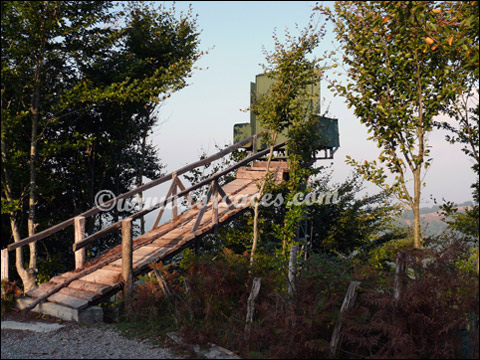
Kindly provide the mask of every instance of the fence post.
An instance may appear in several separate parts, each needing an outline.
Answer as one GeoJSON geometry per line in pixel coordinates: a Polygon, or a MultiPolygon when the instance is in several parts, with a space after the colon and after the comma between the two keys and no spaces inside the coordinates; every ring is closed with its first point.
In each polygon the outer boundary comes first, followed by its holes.
{"type": "Polygon", "coordinates": [[[395,267],[394,284],[394,299],[395,301],[399,301],[401,297],[403,290],[404,277],[406,272],[406,259],[405,254],[401,253],[397,255],[395,267]]]}
{"type": "Polygon", "coordinates": [[[342,326],[342,314],[346,311],[350,310],[354,305],[356,297],[356,292],[359,286],[360,286],[360,282],[356,281],[351,281],[348,288],[343,302],[340,311],[340,317],[335,324],[330,344],[330,354],[332,357],[336,357],[337,353],[338,346],[340,341],[341,334],[340,334],[342,326]]]}
{"type": "Polygon", "coordinates": [[[299,250],[299,246],[297,245],[292,245],[290,252],[290,256],[288,270],[288,293],[291,301],[292,300],[293,300],[295,296],[296,292],[296,277],[297,269],[296,265],[298,252],[299,250]]]}
{"type": "Polygon", "coordinates": [[[127,218],[122,221],[122,275],[124,283],[124,299],[126,304],[128,305],[130,301],[133,291],[133,247],[132,243],[131,218],[127,218]]]}
{"type": "MultiPolygon", "coordinates": [[[[85,216],[78,216],[74,218],[74,242],[77,243],[85,239],[85,216]]],[[[75,269],[82,268],[84,266],[86,257],[85,248],[75,251],[75,269]]]]}
{"type": "Polygon", "coordinates": [[[2,281],[5,280],[9,281],[9,258],[8,249],[2,249],[1,252],[1,279],[2,281]]]}
{"type": "Polygon", "coordinates": [[[247,312],[245,326],[244,330],[246,338],[247,337],[251,334],[250,333],[251,325],[253,321],[254,312],[255,308],[255,301],[259,294],[262,279],[260,278],[254,278],[253,281],[252,287],[247,303],[247,312]]]}

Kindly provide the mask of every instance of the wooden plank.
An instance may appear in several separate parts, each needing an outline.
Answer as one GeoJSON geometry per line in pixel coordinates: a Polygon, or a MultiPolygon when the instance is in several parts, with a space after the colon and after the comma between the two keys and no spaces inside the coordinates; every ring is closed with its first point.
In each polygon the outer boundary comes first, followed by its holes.
{"type": "Polygon", "coordinates": [[[44,283],[38,286],[38,287],[27,292],[26,295],[33,298],[37,298],[45,294],[52,289],[56,284],[57,283],[53,283],[49,282],[50,283],[44,283]]]}
{"type": "Polygon", "coordinates": [[[81,280],[75,280],[69,284],[68,288],[72,288],[71,289],[94,293],[99,295],[103,295],[107,293],[107,292],[111,290],[111,287],[104,285],[99,284],[85,281],[81,280]]]}
{"type": "Polygon", "coordinates": [[[101,268],[81,278],[81,280],[98,284],[107,285],[111,286],[121,282],[122,280],[122,276],[121,271],[114,271],[101,268]]]}
{"type": "Polygon", "coordinates": [[[58,293],[58,294],[62,294],[74,297],[85,300],[91,303],[92,302],[100,298],[102,295],[98,294],[94,292],[90,292],[82,290],[70,288],[71,287],[66,287],[61,289],[58,293]]]}
{"type": "Polygon", "coordinates": [[[82,309],[88,307],[89,302],[86,300],[75,297],[57,292],[46,299],[50,302],[56,303],[57,304],[62,305],[75,309],[82,309]]]}
{"type": "Polygon", "coordinates": [[[266,173],[263,171],[251,171],[247,169],[249,168],[241,168],[237,171],[236,178],[239,179],[256,180],[260,180],[265,178],[266,173]]]}
{"type": "Polygon", "coordinates": [[[136,251],[132,254],[137,255],[135,254],[142,255],[150,255],[158,253],[162,251],[162,249],[157,247],[147,246],[145,246],[135,250],[136,251]]]}
{"type": "MultiPolygon", "coordinates": [[[[286,161],[271,161],[270,164],[270,168],[272,169],[276,169],[276,168],[288,170],[289,168],[288,162],[286,161]]],[[[257,160],[252,163],[252,169],[258,168],[262,168],[265,170],[267,165],[267,161],[266,161],[257,160]]]]}
{"type": "Polygon", "coordinates": [[[156,262],[162,259],[164,255],[168,253],[169,249],[170,248],[165,248],[160,252],[158,252],[154,254],[143,254],[145,255],[140,254],[134,255],[133,264],[134,271],[135,270],[147,266],[154,262],[156,262]]]}
{"type": "Polygon", "coordinates": [[[169,239],[158,239],[160,240],[156,240],[149,245],[154,246],[155,246],[159,248],[159,249],[173,246],[173,245],[178,242],[174,239],[173,240],[169,239]]]}

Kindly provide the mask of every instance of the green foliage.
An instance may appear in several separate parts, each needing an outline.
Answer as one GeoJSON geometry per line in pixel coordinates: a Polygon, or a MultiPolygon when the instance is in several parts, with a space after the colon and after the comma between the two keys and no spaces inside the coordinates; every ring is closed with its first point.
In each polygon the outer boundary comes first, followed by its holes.
{"type": "MultiPolygon", "coordinates": [[[[132,2],[114,7],[112,2],[53,1],[49,2],[2,2],[2,215],[7,211],[16,219],[26,218],[28,206],[29,166],[33,161],[36,168],[37,212],[38,231],[94,206],[94,197],[99,190],[108,189],[118,195],[129,190],[144,177],[152,179],[161,176],[163,167],[154,146],[146,140],[158,120],[158,104],[185,86],[194,69],[194,64],[203,53],[199,48],[199,35],[195,16],[190,12],[179,14],[172,8],[141,2],[132,2]],[[30,155],[30,137],[32,125],[31,99],[36,87],[38,91],[39,112],[36,162],[30,155]],[[13,199],[3,201],[8,187],[13,199]]],[[[46,244],[50,253],[70,254],[71,234],[59,233],[50,238],[46,244]]],[[[125,214],[113,212],[110,216],[102,214],[87,220],[87,232],[90,233],[125,214]]],[[[97,243],[87,251],[93,256],[118,239],[113,236],[97,243]]],[[[2,217],[2,239],[12,238],[6,215],[2,217]]],[[[27,231],[22,225],[19,236],[24,237],[27,231]]],[[[62,260],[66,266],[70,256],[62,256],[62,260]]]]}
{"type": "Polygon", "coordinates": [[[319,64],[322,59],[311,56],[324,35],[324,26],[318,28],[311,23],[296,37],[286,31],[284,42],[278,35],[274,33],[274,49],[271,53],[265,52],[267,64],[263,66],[267,75],[275,80],[267,93],[260,98],[255,100],[251,110],[269,132],[269,143],[274,143],[278,134],[286,130],[289,141],[287,145],[289,169],[289,177],[287,199],[287,210],[284,217],[283,227],[279,227],[277,233],[282,237],[282,246],[284,253],[293,242],[297,231],[298,224],[304,215],[305,209],[291,201],[296,193],[305,189],[305,181],[312,172],[308,169],[311,165],[318,146],[315,134],[315,110],[310,100],[310,88],[319,82],[321,72],[319,64]]]}
{"type": "MultiPolygon", "coordinates": [[[[360,357],[397,358],[478,358],[478,320],[478,276],[473,272],[465,271],[457,265],[471,255],[467,250],[457,244],[445,245],[445,240],[435,249],[426,250],[422,252],[403,249],[407,259],[407,275],[399,275],[403,284],[398,301],[392,301],[395,285],[392,271],[380,287],[378,281],[362,281],[362,289],[357,299],[355,308],[343,315],[342,333],[344,337],[343,349],[360,357]]],[[[374,274],[372,280],[378,278],[374,274]]]]}
{"type": "Polygon", "coordinates": [[[323,202],[308,207],[307,214],[312,222],[311,237],[311,248],[315,252],[331,253],[346,257],[363,255],[375,248],[393,239],[401,239],[406,237],[405,230],[398,227],[396,221],[401,208],[392,204],[389,194],[381,193],[374,195],[366,195],[361,198],[357,196],[363,189],[363,182],[359,174],[355,174],[340,184],[331,184],[329,175],[317,178],[309,184],[313,193],[326,195],[323,202]],[[327,194],[337,194],[336,201],[330,201],[327,194]]]}
{"type": "Polygon", "coordinates": [[[439,27],[432,20],[438,11],[448,8],[450,2],[435,3],[426,1],[404,2],[347,2],[337,1],[334,10],[324,9],[331,18],[343,53],[347,81],[344,85],[336,79],[331,81],[330,87],[346,99],[348,106],[354,108],[354,113],[367,128],[371,135],[369,139],[375,141],[380,149],[379,163],[375,160],[361,163],[349,157],[347,162],[356,167],[364,177],[396,195],[398,199],[409,205],[415,213],[415,246],[420,247],[420,221],[418,215],[421,192],[422,173],[430,167],[431,160],[427,137],[434,124],[433,118],[439,113],[466,88],[466,80],[462,63],[451,61],[437,50],[428,34],[439,27]],[[414,180],[413,189],[408,189],[409,172],[414,180]],[[387,181],[388,172],[394,176],[393,181],[387,181]]]}
{"type": "Polygon", "coordinates": [[[40,284],[48,282],[53,276],[63,273],[67,270],[63,264],[62,259],[62,253],[56,253],[51,256],[49,255],[40,258],[37,263],[38,272],[37,275],[37,283],[40,284]]]}

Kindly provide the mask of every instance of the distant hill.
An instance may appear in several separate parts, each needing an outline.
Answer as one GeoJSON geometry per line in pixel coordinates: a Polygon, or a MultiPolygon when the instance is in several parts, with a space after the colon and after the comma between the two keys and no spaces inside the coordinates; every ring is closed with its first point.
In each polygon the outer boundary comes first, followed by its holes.
{"type": "MultiPolygon", "coordinates": [[[[447,225],[444,221],[443,223],[440,213],[440,206],[432,206],[434,207],[420,208],[420,218],[421,216],[422,227],[427,235],[438,235],[446,229],[447,225]]],[[[414,216],[412,211],[405,211],[401,219],[408,225],[412,225],[414,216]]],[[[458,209],[460,212],[471,206],[473,206],[473,202],[469,201],[458,205],[458,209]]]]}

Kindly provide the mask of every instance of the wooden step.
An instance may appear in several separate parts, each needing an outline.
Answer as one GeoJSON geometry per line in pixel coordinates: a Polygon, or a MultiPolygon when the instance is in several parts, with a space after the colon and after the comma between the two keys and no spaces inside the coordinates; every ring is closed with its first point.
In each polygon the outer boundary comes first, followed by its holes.
{"type": "MultiPolygon", "coordinates": [[[[270,164],[270,169],[275,169],[277,168],[282,169],[289,170],[288,162],[286,161],[271,161],[270,164]]],[[[267,166],[267,161],[263,161],[258,160],[254,161],[253,160],[252,168],[263,169],[265,170],[267,166]]]]}
{"type": "Polygon", "coordinates": [[[121,271],[116,271],[109,269],[101,268],[81,278],[80,280],[103,285],[114,285],[121,282],[122,278],[121,271]]]}
{"type": "Polygon", "coordinates": [[[84,309],[89,306],[89,301],[87,300],[78,298],[61,292],[58,292],[48,297],[47,301],[75,309],[79,310],[84,309]]]}

